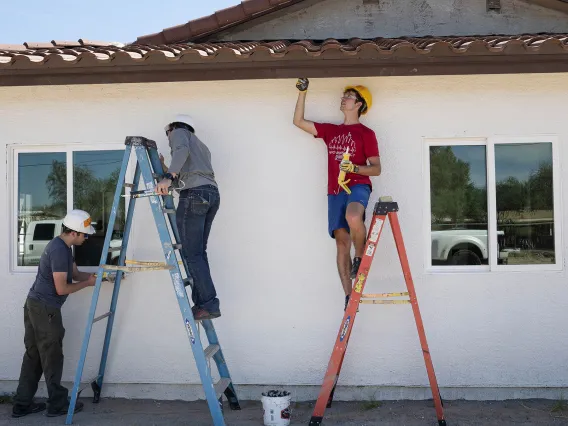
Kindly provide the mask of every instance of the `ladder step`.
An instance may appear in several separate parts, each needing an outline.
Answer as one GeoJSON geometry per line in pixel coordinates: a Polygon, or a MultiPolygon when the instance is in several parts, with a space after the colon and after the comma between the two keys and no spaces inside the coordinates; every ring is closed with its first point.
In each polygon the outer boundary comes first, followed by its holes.
{"type": "Polygon", "coordinates": [[[231,379],[229,378],[221,378],[218,383],[214,384],[214,389],[216,393],[217,399],[219,399],[227,388],[231,383],[231,379]]]}
{"type": "Polygon", "coordinates": [[[216,344],[212,344],[207,347],[204,352],[206,358],[209,359],[214,355],[220,350],[220,346],[216,344]]]}
{"type": "Polygon", "coordinates": [[[124,183],[124,186],[128,188],[133,188],[134,186],[134,184],[132,183],[124,183]]]}
{"type": "Polygon", "coordinates": [[[410,300],[378,300],[375,299],[371,300],[360,300],[360,304],[410,304],[410,300]]]}
{"type": "Polygon", "coordinates": [[[120,252],[122,249],[121,245],[120,247],[109,247],[109,252],[120,252]]]}
{"type": "Polygon", "coordinates": [[[163,211],[164,214],[174,214],[176,213],[176,209],[170,209],[164,208],[163,211]]]}
{"type": "Polygon", "coordinates": [[[409,292],[401,292],[399,293],[388,293],[368,294],[362,294],[361,298],[377,298],[396,297],[409,296],[409,292]]]}
{"type": "Polygon", "coordinates": [[[112,315],[112,311],[110,311],[93,319],[93,324],[103,319],[112,315]]]}

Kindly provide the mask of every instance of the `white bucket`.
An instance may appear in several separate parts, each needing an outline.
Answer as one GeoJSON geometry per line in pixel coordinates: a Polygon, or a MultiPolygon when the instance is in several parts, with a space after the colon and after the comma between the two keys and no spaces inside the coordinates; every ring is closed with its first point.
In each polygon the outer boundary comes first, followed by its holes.
{"type": "Polygon", "coordinates": [[[263,407],[264,417],[263,416],[265,426],[288,426],[290,423],[290,411],[291,395],[286,392],[287,396],[274,397],[263,395],[261,399],[263,407]]]}

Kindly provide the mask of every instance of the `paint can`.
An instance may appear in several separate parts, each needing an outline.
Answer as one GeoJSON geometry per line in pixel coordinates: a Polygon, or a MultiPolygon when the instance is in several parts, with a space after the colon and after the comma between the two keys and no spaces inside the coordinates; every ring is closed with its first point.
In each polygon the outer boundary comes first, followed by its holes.
{"type": "Polygon", "coordinates": [[[263,411],[264,415],[263,418],[265,426],[286,426],[290,425],[290,410],[291,396],[289,392],[285,391],[271,391],[267,392],[264,392],[261,399],[263,407],[263,411]]]}

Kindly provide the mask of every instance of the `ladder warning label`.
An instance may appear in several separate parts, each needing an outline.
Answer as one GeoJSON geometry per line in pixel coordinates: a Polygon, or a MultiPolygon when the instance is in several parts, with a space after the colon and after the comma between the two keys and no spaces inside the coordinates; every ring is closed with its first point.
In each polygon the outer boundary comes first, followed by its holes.
{"type": "Polygon", "coordinates": [[[179,298],[184,298],[184,288],[182,283],[181,276],[179,273],[173,273],[172,276],[174,282],[174,286],[176,294],[179,298]]]}
{"type": "Polygon", "coordinates": [[[348,316],[343,326],[340,336],[340,341],[343,341],[347,332],[350,322],[350,316],[348,316]]]}
{"type": "Polygon", "coordinates": [[[369,243],[368,247],[365,254],[368,256],[372,256],[374,252],[375,248],[375,244],[371,243],[369,243]]]}
{"type": "Polygon", "coordinates": [[[360,274],[358,277],[358,280],[354,287],[354,291],[358,293],[361,293],[363,287],[363,283],[365,279],[365,275],[364,274],[360,274]]]}
{"type": "Polygon", "coordinates": [[[379,219],[377,219],[372,229],[371,234],[369,240],[375,243],[377,242],[382,226],[384,222],[383,220],[379,219]]]}
{"type": "Polygon", "coordinates": [[[188,319],[186,317],[185,322],[188,333],[189,336],[192,344],[195,344],[195,340],[193,332],[191,328],[191,325],[188,319]]]}

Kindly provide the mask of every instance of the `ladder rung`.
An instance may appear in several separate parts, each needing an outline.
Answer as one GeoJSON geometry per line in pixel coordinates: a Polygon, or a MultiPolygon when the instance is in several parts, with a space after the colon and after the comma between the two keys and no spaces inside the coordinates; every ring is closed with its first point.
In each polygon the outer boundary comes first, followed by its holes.
{"type": "Polygon", "coordinates": [[[124,183],[124,186],[128,188],[133,188],[134,186],[134,184],[132,183],[124,183]]]}
{"type": "Polygon", "coordinates": [[[120,247],[109,247],[109,252],[120,252],[122,249],[121,245],[120,247]]]}
{"type": "Polygon", "coordinates": [[[362,294],[361,298],[377,298],[396,297],[409,296],[409,292],[401,292],[399,293],[388,293],[368,294],[362,294]]]}
{"type": "Polygon", "coordinates": [[[229,378],[221,378],[218,383],[214,384],[214,389],[216,393],[217,399],[219,399],[227,388],[231,383],[231,379],[229,378]]]}
{"type": "Polygon", "coordinates": [[[164,208],[163,211],[164,214],[174,214],[176,213],[176,209],[170,209],[164,208]]]}
{"type": "Polygon", "coordinates": [[[378,300],[374,299],[372,300],[360,300],[361,305],[362,304],[410,304],[410,300],[403,300],[405,299],[399,300],[378,300]]]}
{"type": "Polygon", "coordinates": [[[220,346],[216,344],[212,344],[207,347],[204,352],[206,358],[208,358],[208,359],[212,357],[220,350],[220,346]]]}
{"type": "Polygon", "coordinates": [[[110,316],[112,313],[112,311],[110,311],[93,319],[93,324],[105,318],[110,316]]]}

